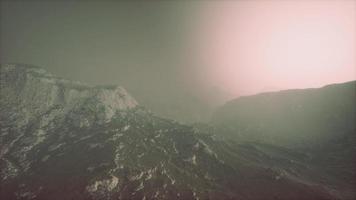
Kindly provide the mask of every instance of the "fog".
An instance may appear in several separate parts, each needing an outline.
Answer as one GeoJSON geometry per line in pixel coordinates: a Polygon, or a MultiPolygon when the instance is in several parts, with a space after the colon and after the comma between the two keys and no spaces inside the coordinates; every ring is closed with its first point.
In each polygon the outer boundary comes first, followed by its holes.
{"type": "Polygon", "coordinates": [[[84,3],[71,1],[57,2],[33,1],[29,2],[19,1],[1,1],[1,63],[22,63],[40,66],[56,75],[75,80],[79,80],[94,85],[108,85],[117,84],[123,86],[144,105],[160,113],[166,114],[170,117],[178,118],[168,110],[173,109],[184,113],[188,108],[180,105],[189,100],[188,106],[197,102],[205,102],[205,96],[196,92],[200,88],[193,85],[194,76],[186,58],[189,47],[188,39],[191,32],[192,21],[196,4],[173,2],[129,2],[93,1],[84,3]]]}
{"type": "Polygon", "coordinates": [[[73,0],[0,0],[0,199],[38,199],[84,200],[115,199],[174,200],[182,199],[315,200],[356,199],[356,123],[356,0],[194,0],[190,1],[168,0],[153,1],[73,0]]]}
{"type": "Polygon", "coordinates": [[[181,81],[180,74],[182,56],[181,47],[185,32],[185,25],[182,19],[184,10],[181,4],[148,3],[108,2],[101,3],[93,1],[86,3],[32,1],[28,2],[14,1],[16,2],[2,2],[1,19],[2,30],[1,45],[2,49],[1,58],[2,62],[19,62],[41,66],[58,75],[73,79],[78,79],[93,84],[120,84],[132,88],[141,88],[143,84],[147,90],[157,87],[173,87],[181,81]]]}
{"type": "Polygon", "coordinates": [[[295,3],[281,3],[277,1],[260,2],[256,1],[249,3],[242,1],[205,2],[201,1],[188,2],[168,1],[132,2],[92,1],[83,3],[82,1],[27,1],[1,1],[1,50],[0,57],[1,63],[22,63],[40,66],[58,76],[81,81],[94,85],[120,85],[126,88],[141,104],[166,117],[184,121],[207,121],[215,108],[228,100],[240,96],[281,89],[318,87],[328,84],[356,79],[355,66],[355,4],[349,0],[338,3],[327,1],[319,1],[295,3]]]}

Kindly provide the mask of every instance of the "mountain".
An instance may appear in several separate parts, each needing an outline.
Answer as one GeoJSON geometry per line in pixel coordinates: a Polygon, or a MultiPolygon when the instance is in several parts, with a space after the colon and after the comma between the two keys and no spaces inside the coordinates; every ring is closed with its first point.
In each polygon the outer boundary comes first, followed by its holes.
{"type": "Polygon", "coordinates": [[[133,91],[137,100],[141,105],[155,113],[157,115],[166,118],[172,119],[185,124],[189,124],[199,122],[207,122],[210,118],[216,105],[217,104],[208,102],[200,97],[200,96],[187,91],[178,91],[172,89],[171,95],[166,93],[167,97],[162,97],[162,94],[157,94],[162,92],[162,90],[156,91],[133,91]]]}
{"type": "Polygon", "coordinates": [[[0,137],[0,199],[10,200],[15,199],[86,199],[247,199],[251,200],[266,199],[319,199],[327,200],[344,198],[343,191],[328,184],[323,184],[316,175],[311,176],[317,169],[307,164],[309,158],[307,154],[271,145],[259,143],[241,143],[221,139],[217,133],[219,129],[203,124],[199,127],[183,125],[175,121],[158,117],[138,104],[122,87],[112,86],[90,86],[86,84],[56,77],[40,68],[26,65],[2,64],[1,68],[0,137]]]}
{"type": "Polygon", "coordinates": [[[355,133],[356,109],[356,81],[346,83],[329,85],[322,88],[314,89],[308,89],[288,90],[277,92],[264,93],[256,95],[240,97],[227,103],[216,111],[213,118],[213,123],[226,129],[226,135],[235,138],[267,142],[274,144],[297,147],[308,147],[323,144],[337,137],[342,137],[351,133],[355,133]]]}
{"type": "Polygon", "coordinates": [[[174,84],[174,87],[167,85],[160,86],[153,89],[145,88],[145,91],[140,88],[130,88],[130,93],[134,95],[137,100],[141,105],[162,117],[172,119],[185,124],[200,123],[205,123],[209,121],[215,109],[223,104],[229,96],[224,91],[217,87],[199,88],[193,87],[187,83],[185,84],[174,84]]]}
{"type": "Polygon", "coordinates": [[[270,146],[284,148],[301,153],[308,156],[308,166],[314,166],[315,172],[308,177],[320,176],[317,182],[331,185],[335,188],[340,188],[347,199],[352,199],[356,198],[356,155],[356,81],[330,85],[321,88],[311,89],[288,90],[284,91],[266,93],[238,98],[227,103],[214,113],[212,125],[213,123],[219,131],[220,136],[237,141],[246,141],[260,143],[270,146]]]}

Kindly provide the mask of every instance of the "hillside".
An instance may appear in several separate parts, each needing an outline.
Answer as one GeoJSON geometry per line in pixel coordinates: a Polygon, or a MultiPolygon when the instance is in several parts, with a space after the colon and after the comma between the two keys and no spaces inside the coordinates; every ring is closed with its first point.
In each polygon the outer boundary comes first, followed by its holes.
{"type": "Polygon", "coordinates": [[[215,112],[213,119],[213,123],[226,130],[225,135],[232,138],[236,138],[242,140],[249,140],[266,142],[274,144],[292,147],[309,147],[317,145],[323,145],[336,138],[341,138],[351,133],[355,133],[356,109],[356,80],[348,83],[329,85],[322,88],[312,89],[287,90],[278,92],[264,93],[256,95],[240,97],[227,103],[215,112]]]}
{"type": "Polygon", "coordinates": [[[314,199],[348,199],[349,194],[345,195],[342,185],[323,183],[317,174],[313,175],[317,170],[313,165],[307,165],[308,155],[276,146],[254,143],[240,143],[219,139],[217,132],[205,131],[201,128],[183,125],[171,120],[160,118],[139,105],[124,88],[116,86],[93,86],[56,77],[40,68],[20,65],[1,65],[1,110],[0,126],[1,130],[0,143],[0,199],[86,199],[248,199],[252,200],[267,199],[314,199]]]}

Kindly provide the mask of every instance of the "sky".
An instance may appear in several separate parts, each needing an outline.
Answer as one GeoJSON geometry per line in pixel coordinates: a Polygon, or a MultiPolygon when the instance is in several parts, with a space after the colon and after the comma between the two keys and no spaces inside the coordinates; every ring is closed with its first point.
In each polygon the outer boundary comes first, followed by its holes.
{"type": "Polygon", "coordinates": [[[1,1],[0,63],[23,63],[41,66],[56,75],[93,84],[119,84],[144,101],[159,102],[168,106],[180,104],[195,98],[195,102],[208,101],[221,101],[244,95],[283,89],[319,87],[328,84],[356,80],[356,0],[290,0],[286,1],[274,0],[258,0],[242,1],[154,1],[147,2],[117,1],[1,1]]]}
{"type": "Polygon", "coordinates": [[[253,94],[273,90],[319,87],[329,84],[356,80],[356,0],[289,0],[285,1],[273,0],[258,1],[258,0],[251,1],[212,1],[206,4],[199,23],[196,34],[197,50],[194,59],[203,67],[196,70],[205,72],[200,79],[203,84],[207,81],[230,92],[233,96],[253,94]]]}
{"type": "Polygon", "coordinates": [[[184,17],[184,4],[174,3],[152,2],[152,3],[121,1],[117,2],[113,1],[1,1],[1,62],[13,62],[37,65],[45,68],[57,75],[94,84],[119,84],[132,89],[138,89],[145,85],[147,89],[164,86],[173,87],[181,80],[179,76],[181,63],[181,41],[184,37],[185,25],[182,21],[184,17]]]}

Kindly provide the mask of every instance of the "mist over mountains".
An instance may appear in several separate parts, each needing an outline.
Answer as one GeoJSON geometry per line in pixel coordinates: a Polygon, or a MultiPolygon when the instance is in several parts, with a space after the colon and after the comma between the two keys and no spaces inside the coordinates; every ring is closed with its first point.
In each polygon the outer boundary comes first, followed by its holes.
{"type": "Polygon", "coordinates": [[[25,65],[1,64],[0,141],[0,199],[194,199],[248,199],[252,200],[267,199],[324,199],[352,199],[356,198],[355,187],[355,91],[356,82],[328,86],[320,89],[293,90],[242,97],[232,101],[217,110],[211,122],[192,125],[184,125],[174,120],[162,117],[147,109],[126,90],[118,86],[92,86],[82,83],[57,77],[41,68],[25,65]]]}
{"type": "Polygon", "coordinates": [[[340,138],[355,132],[356,110],[356,81],[346,83],[329,85],[318,89],[306,89],[286,90],[278,92],[269,92],[251,96],[246,96],[238,98],[228,102],[216,111],[212,121],[223,128],[229,129],[225,135],[240,139],[259,140],[285,146],[306,147],[324,143],[336,138],[340,138]]]}

